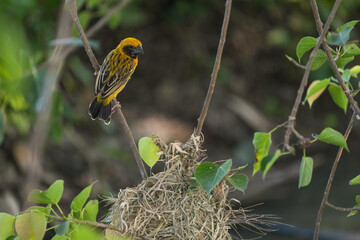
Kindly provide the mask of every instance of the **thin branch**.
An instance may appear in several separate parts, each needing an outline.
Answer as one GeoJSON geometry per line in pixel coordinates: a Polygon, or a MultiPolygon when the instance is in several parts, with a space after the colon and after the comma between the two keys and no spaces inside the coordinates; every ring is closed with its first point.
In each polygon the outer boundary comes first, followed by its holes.
{"type": "Polygon", "coordinates": [[[318,40],[310,55],[309,61],[307,62],[306,67],[300,86],[298,90],[297,96],[290,115],[288,119],[288,127],[285,134],[284,141],[284,148],[288,150],[292,149],[291,148],[289,144],[290,138],[292,131],[294,124],[295,126],[297,112],[300,105],[302,96],[307,85],[312,64],[315,57],[316,53],[323,41],[337,10],[341,2],[341,0],[337,0],[334,4],[330,14],[327,20],[318,40]]]}
{"type": "MultiPolygon", "coordinates": [[[[346,95],[352,108],[355,110],[356,114],[360,116],[360,110],[358,104],[354,99],[351,92],[347,87],[339,71],[338,70],[336,63],[337,58],[339,58],[338,54],[334,59],[331,53],[331,51],[327,42],[323,40],[323,46],[331,67],[334,73],[334,74],[338,81],[343,91],[346,95]]],[[[311,0],[311,4],[316,25],[317,30],[319,34],[322,32],[322,24],[319,13],[317,5],[316,0],[311,0]]],[[[339,5],[340,3],[342,1],[339,1],[339,5]]]]}
{"type": "Polygon", "coordinates": [[[62,217],[60,217],[56,216],[50,215],[46,217],[60,221],[66,221],[75,222],[81,224],[87,225],[99,228],[108,229],[119,232],[119,233],[123,234],[123,231],[115,226],[108,224],[106,224],[95,222],[90,221],[86,220],[80,220],[75,218],[71,218],[65,219],[62,217]]]}
{"type": "Polygon", "coordinates": [[[98,21],[90,28],[86,32],[86,36],[89,37],[91,36],[103,27],[113,16],[124,8],[130,1],[131,0],[123,0],[118,4],[103,17],[98,21]]]}
{"type": "Polygon", "coordinates": [[[100,68],[100,67],[96,58],[91,48],[85,33],[81,25],[78,15],[77,8],[75,0],[66,0],[66,5],[67,5],[73,21],[76,28],[79,34],[84,46],[86,52],[92,64],[92,65],[96,72],[98,72],[100,68]]]}
{"type": "Polygon", "coordinates": [[[346,208],[336,206],[328,202],[325,203],[325,204],[330,207],[338,211],[349,212],[356,210],[360,210],[360,207],[346,208]]]}
{"type": "MultiPolygon", "coordinates": [[[[66,4],[67,4],[74,23],[77,29],[81,39],[83,42],[85,50],[92,64],[95,71],[96,72],[100,71],[99,70],[99,65],[93,52],[88,42],[87,36],[86,36],[84,31],[81,25],[78,17],[76,5],[75,0],[66,0],[66,4]]],[[[135,141],[124,116],[120,108],[116,110],[118,110],[120,119],[120,122],[123,128],[131,148],[136,161],[143,180],[147,179],[147,173],[142,161],[141,157],[136,146],[135,141]]],[[[117,8],[121,8],[124,7],[127,2],[126,2],[117,8]]]]}
{"type": "Polygon", "coordinates": [[[218,46],[216,57],[213,69],[211,76],[211,80],[206,97],[200,116],[198,120],[198,124],[195,132],[195,136],[199,136],[202,130],[203,125],[205,120],[210,103],[215,87],[217,76],[220,66],[222,54],[226,38],[227,30],[229,22],[231,9],[232,0],[227,0],[225,6],[225,12],[223,22],[220,39],[218,46]]]}
{"type": "MultiPolygon", "coordinates": [[[[338,152],[332,167],[323,197],[318,213],[315,227],[313,240],[317,240],[319,236],[320,226],[323,213],[326,203],[328,200],[329,194],[334,177],[336,170],[344,148],[340,147],[338,150],[338,152]]],[[[347,140],[352,129],[354,120],[356,115],[355,112],[354,112],[349,122],[348,126],[344,135],[345,140],[347,140]]]]}
{"type": "Polygon", "coordinates": [[[132,134],[124,116],[121,110],[122,109],[117,109],[118,114],[121,125],[122,126],[125,133],[130,146],[136,161],[138,167],[140,171],[142,179],[144,180],[148,178],[147,172],[144,166],[143,161],[140,155],[137,147],[135,143],[134,138],[132,134]]]}
{"type": "Polygon", "coordinates": [[[299,63],[295,60],[291,58],[288,58],[288,60],[296,66],[303,69],[307,69],[305,68],[307,67],[299,63]]]}

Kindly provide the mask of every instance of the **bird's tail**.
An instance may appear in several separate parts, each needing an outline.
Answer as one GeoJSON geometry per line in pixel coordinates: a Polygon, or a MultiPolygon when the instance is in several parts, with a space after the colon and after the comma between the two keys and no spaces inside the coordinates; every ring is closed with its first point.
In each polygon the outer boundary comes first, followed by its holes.
{"type": "Polygon", "coordinates": [[[105,122],[106,125],[110,124],[110,117],[112,112],[111,109],[111,105],[113,104],[109,103],[108,105],[103,105],[103,103],[97,101],[97,97],[96,96],[90,104],[88,113],[94,121],[97,117],[105,122]]]}

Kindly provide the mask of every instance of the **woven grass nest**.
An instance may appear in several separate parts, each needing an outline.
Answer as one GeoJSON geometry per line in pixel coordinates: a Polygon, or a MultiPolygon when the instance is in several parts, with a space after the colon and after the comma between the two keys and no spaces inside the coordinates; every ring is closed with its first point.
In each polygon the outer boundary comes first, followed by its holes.
{"type": "MultiPolygon", "coordinates": [[[[120,190],[118,197],[111,200],[113,204],[111,210],[111,225],[115,226],[132,239],[212,239],[221,240],[232,239],[229,230],[232,224],[245,224],[249,228],[256,229],[259,233],[266,232],[265,228],[257,226],[257,222],[263,225],[272,225],[271,221],[267,221],[269,216],[261,216],[253,214],[246,214],[249,210],[243,209],[233,210],[227,197],[229,188],[223,180],[214,189],[210,197],[201,187],[189,192],[189,186],[195,169],[199,163],[198,159],[203,158],[205,154],[201,147],[202,137],[192,135],[189,141],[184,144],[177,142],[166,144],[158,137],[154,141],[163,153],[161,159],[165,164],[164,171],[149,177],[136,187],[120,190]]],[[[106,239],[115,239],[120,236],[118,232],[107,230],[106,239]]]]}

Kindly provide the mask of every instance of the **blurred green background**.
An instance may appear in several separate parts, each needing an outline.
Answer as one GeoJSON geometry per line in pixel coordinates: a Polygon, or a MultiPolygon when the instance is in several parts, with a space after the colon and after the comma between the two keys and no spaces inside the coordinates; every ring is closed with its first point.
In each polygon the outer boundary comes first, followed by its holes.
{"type": "MultiPolygon", "coordinates": [[[[55,39],[60,23],[63,0],[1,0],[0,5],[0,201],[0,211],[13,213],[22,209],[25,199],[22,193],[32,150],[31,140],[34,133],[34,125],[43,104],[42,93],[45,83],[51,55],[55,45],[63,44],[66,52],[69,48],[78,47],[63,58],[56,73],[58,77],[51,101],[52,108],[48,125],[42,127],[47,137],[40,181],[43,189],[56,179],[64,179],[67,186],[63,202],[65,210],[72,198],[84,187],[98,179],[93,196],[116,195],[120,188],[133,187],[140,181],[140,176],[122,129],[115,115],[108,127],[100,121],[92,121],[87,113],[89,104],[92,98],[95,80],[92,67],[73,26],[69,37],[59,40],[55,39]]],[[[140,57],[138,67],[127,87],[118,97],[122,105],[124,114],[137,141],[140,137],[155,134],[167,141],[177,140],[186,141],[196,125],[207,90],[219,40],[225,1],[215,0],[180,0],[176,1],[154,0],[131,0],[124,9],[114,15],[109,22],[89,39],[99,62],[125,37],[136,37],[142,41],[145,54],[140,57]]],[[[295,47],[302,36],[317,36],[309,1],[293,0],[234,0],[226,42],[216,88],[204,128],[205,147],[211,161],[232,158],[235,165],[252,164],[255,158],[251,142],[254,131],[268,131],[278,124],[286,121],[296,96],[303,70],[296,67],[286,59],[285,54],[295,58],[295,47]]],[[[244,206],[265,202],[255,211],[278,214],[282,222],[304,229],[313,229],[317,212],[325,186],[331,165],[337,151],[336,147],[319,143],[308,149],[317,166],[310,187],[297,190],[297,177],[301,156],[301,150],[297,155],[281,161],[269,172],[269,178],[262,180],[260,176],[251,177],[251,167],[248,166],[249,188],[245,195],[235,192],[230,195],[241,200],[244,206]]],[[[310,109],[307,105],[300,106],[296,128],[307,137],[319,132],[325,127],[332,127],[344,133],[351,113],[346,114],[332,102],[327,92],[310,109]]],[[[355,196],[359,189],[348,185],[349,180],[360,173],[359,150],[360,131],[358,120],[348,142],[351,153],[345,153],[341,161],[330,196],[330,203],[349,208],[355,204],[355,196]]],[[[85,30],[89,29],[117,5],[120,1],[112,0],[77,0],[80,20],[85,30]]],[[[327,209],[323,218],[322,230],[340,233],[360,233],[358,229],[359,217],[346,218],[346,214],[327,209]]],[[[347,0],[342,3],[332,25],[332,30],[348,21],[360,19],[360,0],[347,0]]],[[[326,64],[311,74],[311,80],[322,79],[331,76],[331,68],[326,64]]],[[[325,22],[334,1],[318,0],[321,19],[325,22]]],[[[273,138],[274,145],[282,143],[284,131],[280,130],[273,138]]],[[[284,238],[272,233],[264,239],[296,239],[287,233],[284,238]]],[[[358,24],[352,32],[351,39],[358,40],[360,35],[358,24]]],[[[348,66],[360,64],[358,58],[348,66]]],[[[161,167],[155,167],[154,171],[160,171],[161,167]]]]}

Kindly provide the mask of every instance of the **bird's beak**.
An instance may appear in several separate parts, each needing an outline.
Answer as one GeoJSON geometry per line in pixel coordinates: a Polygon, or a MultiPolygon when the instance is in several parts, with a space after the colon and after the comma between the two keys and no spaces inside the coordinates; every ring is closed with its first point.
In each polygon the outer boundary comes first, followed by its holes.
{"type": "Polygon", "coordinates": [[[144,54],[144,53],[143,49],[141,45],[138,45],[137,47],[133,49],[133,50],[135,54],[140,54],[138,53],[144,54]]]}

